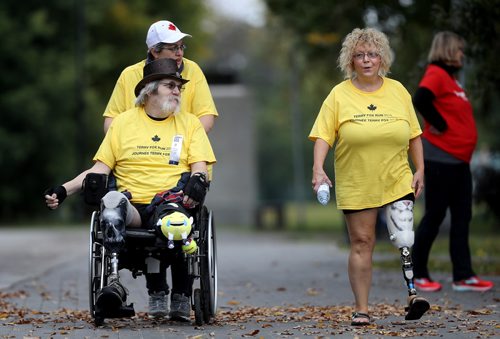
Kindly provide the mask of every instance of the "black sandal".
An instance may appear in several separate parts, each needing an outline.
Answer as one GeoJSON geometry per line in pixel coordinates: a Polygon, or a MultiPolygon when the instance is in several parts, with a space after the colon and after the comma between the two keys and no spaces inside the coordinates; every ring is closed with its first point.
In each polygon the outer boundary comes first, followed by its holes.
{"type": "Polygon", "coordinates": [[[366,326],[370,324],[371,320],[369,315],[365,313],[359,312],[353,312],[351,318],[351,326],[366,326]],[[357,321],[355,320],[357,318],[366,319],[369,321],[357,321]]]}
{"type": "Polygon", "coordinates": [[[429,310],[430,306],[429,302],[424,298],[422,297],[415,297],[409,301],[409,306],[405,308],[405,311],[407,311],[407,313],[405,317],[405,320],[417,320],[421,318],[425,312],[429,310]]]}

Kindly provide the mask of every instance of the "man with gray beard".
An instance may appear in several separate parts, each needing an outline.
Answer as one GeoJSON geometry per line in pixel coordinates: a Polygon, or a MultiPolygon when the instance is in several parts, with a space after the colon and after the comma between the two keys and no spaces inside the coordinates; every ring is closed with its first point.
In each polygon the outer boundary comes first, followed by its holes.
{"type": "MultiPolygon", "coordinates": [[[[44,194],[47,206],[51,209],[56,209],[66,197],[80,191],[84,179],[88,173],[115,174],[118,190],[109,192],[102,198],[101,209],[101,221],[104,231],[104,245],[108,250],[118,253],[124,244],[125,227],[141,227],[150,229],[154,227],[152,200],[156,194],[177,187],[183,174],[191,173],[183,189],[182,205],[187,208],[192,207],[203,200],[208,188],[207,177],[207,164],[214,164],[216,160],[208,138],[200,121],[192,114],[179,114],[182,86],[190,80],[182,79],[178,71],[176,62],[171,59],[159,59],[147,64],[144,68],[144,78],[135,86],[136,107],[117,116],[112,123],[94,158],[94,166],[62,185],[49,189],[44,194]]],[[[149,299],[150,315],[156,317],[165,317],[168,313],[168,299],[169,289],[166,278],[167,264],[161,262],[159,273],[146,273],[146,279],[149,299]]],[[[187,270],[173,277],[172,304],[171,320],[190,321],[190,298],[192,287],[187,270]]],[[[125,303],[127,293],[117,274],[109,279],[108,285],[101,290],[95,306],[111,312],[125,303]]],[[[184,260],[182,256],[178,256],[178,260],[184,260]]]]}

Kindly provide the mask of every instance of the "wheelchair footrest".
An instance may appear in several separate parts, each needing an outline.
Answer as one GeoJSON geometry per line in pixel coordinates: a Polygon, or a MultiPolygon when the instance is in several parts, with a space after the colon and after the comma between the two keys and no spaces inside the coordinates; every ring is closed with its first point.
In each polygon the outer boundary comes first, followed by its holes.
{"type": "Polygon", "coordinates": [[[132,302],[131,304],[127,305],[125,305],[125,304],[114,310],[109,309],[105,312],[98,310],[96,310],[96,316],[104,318],[126,318],[135,316],[135,312],[134,307],[132,302]]]}

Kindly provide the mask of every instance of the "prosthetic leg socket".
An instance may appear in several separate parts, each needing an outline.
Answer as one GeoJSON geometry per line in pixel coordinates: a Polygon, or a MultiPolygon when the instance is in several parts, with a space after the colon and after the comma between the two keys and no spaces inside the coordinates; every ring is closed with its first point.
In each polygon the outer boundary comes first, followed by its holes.
{"type": "Polygon", "coordinates": [[[386,214],[387,226],[391,242],[400,250],[403,275],[407,285],[409,295],[416,295],[416,290],[414,284],[413,264],[411,258],[410,249],[414,242],[413,221],[413,202],[410,200],[400,200],[386,206],[386,214]]]}
{"type": "Polygon", "coordinates": [[[103,231],[103,243],[105,248],[110,252],[119,252],[125,243],[125,232],[128,203],[129,203],[126,197],[121,193],[114,191],[112,191],[107,193],[105,197],[103,197],[101,204],[101,209],[100,220],[103,231]]]}
{"type": "Polygon", "coordinates": [[[101,211],[100,220],[103,230],[103,244],[106,250],[111,253],[110,260],[110,268],[111,272],[107,278],[107,285],[102,288],[97,294],[96,303],[96,314],[104,318],[112,318],[131,317],[135,315],[133,304],[126,305],[128,290],[119,282],[118,263],[118,254],[125,244],[125,233],[127,210],[129,202],[123,194],[115,191],[111,191],[104,196],[101,202],[101,211]]]}
{"type": "Polygon", "coordinates": [[[418,296],[414,284],[413,264],[411,258],[411,254],[410,250],[414,243],[413,220],[413,202],[409,200],[400,200],[386,206],[386,214],[387,226],[391,242],[400,250],[402,268],[403,274],[408,290],[408,305],[404,310],[408,313],[404,316],[406,320],[415,320],[420,319],[425,312],[430,308],[430,304],[425,298],[418,296]]]}

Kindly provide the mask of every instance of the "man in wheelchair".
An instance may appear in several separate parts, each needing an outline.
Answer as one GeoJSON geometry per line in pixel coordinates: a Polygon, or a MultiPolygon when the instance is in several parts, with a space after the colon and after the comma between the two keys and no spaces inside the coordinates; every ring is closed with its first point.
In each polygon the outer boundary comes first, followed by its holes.
{"type": "MultiPolygon", "coordinates": [[[[108,192],[101,200],[100,221],[102,226],[104,246],[109,253],[119,253],[125,244],[125,228],[165,229],[165,225],[161,225],[158,206],[165,209],[165,203],[158,204],[158,197],[165,197],[165,191],[176,201],[165,212],[170,215],[163,222],[175,223],[175,218],[189,220],[189,210],[204,200],[208,188],[207,173],[207,164],[213,164],[216,160],[208,138],[199,120],[193,114],[179,113],[182,86],[190,80],[181,78],[175,61],[170,59],[158,59],[144,66],[144,78],[135,86],[136,107],[116,117],[94,157],[94,166],[58,187],[48,189],[44,194],[47,206],[55,210],[68,196],[81,191],[86,176],[90,173],[108,175],[112,172],[116,178],[117,190],[108,192]]],[[[172,320],[190,321],[190,299],[192,284],[183,256],[174,256],[172,284],[171,309],[170,316],[172,320]]],[[[168,301],[169,289],[166,278],[167,263],[160,262],[159,273],[145,273],[149,299],[149,316],[162,317],[168,315],[168,301]]],[[[108,278],[108,283],[98,294],[96,306],[105,313],[112,313],[125,304],[127,291],[116,275],[108,278]]],[[[189,241],[184,236],[184,251],[189,251],[189,241]]],[[[163,232],[168,241],[169,232],[163,232]]]]}

